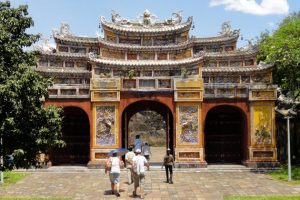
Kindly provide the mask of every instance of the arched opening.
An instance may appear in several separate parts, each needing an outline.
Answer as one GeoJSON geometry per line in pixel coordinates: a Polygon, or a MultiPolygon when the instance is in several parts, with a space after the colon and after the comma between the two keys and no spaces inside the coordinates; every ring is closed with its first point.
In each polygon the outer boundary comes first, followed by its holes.
{"type": "Polygon", "coordinates": [[[53,165],[77,164],[87,164],[89,160],[90,131],[89,120],[87,114],[81,109],[77,107],[64,107],[63,117],[62,132],[62,137],[66,144],[64,148],[55,149],[53,152],[52,159],[53,165]]]}
{"type": "Polygon", "coordinates": [[[143,141],[147,141],[150,145],[152,153],[151,159],[150,157],[150,162],[161,162],[162,160],[161,156],[165,155],[165,149],[169,148],[173,150],[174,143],[173,132],[173,116],[171,110],[165,105],[159,102],[155,101],[151,101],[143,100],[131,104],[125,108],[122,114],[122,147],[127,148],[132,145],[136,134],[137,135],[138,133],[143,141]],[[162,123],[159,125],[155,123],[162,123]],[[157,148],[154,146],[158,146],[157,148]]]}
{"type": "Polygon", "coordinates": [[[166,145],[166,122],[162,115],[154,111],[148,110],[144,110],[146,111],[142,111],[138,112],[131,117],[128,123],[128,145],[134,144],[135,136],[140,134],[142,141],[147,142],[153,147],[165,147],[166,145]]]}
{"type": "Polygon", "coordinates": [[[211,109],[207,114],[205,122],[205,158],[208,163],[241,163],[243,154],[243,150],[245,134],[244,133],[246,122],[245,118],[241,111],[237,108],[232,106],[218,106],[211,109]]]}

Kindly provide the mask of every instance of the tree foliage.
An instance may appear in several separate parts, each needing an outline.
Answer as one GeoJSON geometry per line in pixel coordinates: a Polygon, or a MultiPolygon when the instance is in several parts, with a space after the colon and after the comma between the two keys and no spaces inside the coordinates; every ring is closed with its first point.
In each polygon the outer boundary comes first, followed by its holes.
{"type": "Polygon", "coordinates": [[[278,29],[273,32],[274,33],[266,32],[262,33],[260,38],[258,42],[260,50],[258,56],[258,60],[262,61],[271,62],[275,64],[275,68],[273,77],[274,83],[283,89],[290,91],[295,99],[300,99],[300,12],[294,13],[284,19],[279,25],[278,29]]]}
{"type": "Polygon", "coordinates": [[[25,33],[27,29],[34,25],[32,18],[28,16],[27,7],[23,5],[16,8],[12,8],[9,2],[0,2],[0,135],[3,139],[3,144],[0,148],[2,151],[2,155],[15,154],[16,161],[18,166],[26,167],[35,164],[36,160],[36,154],[40,152],[47,152],[50,148],[64,144],[61,138],[61,128],[62,120],[60,116],[62,109],[51,106],[45,108],[40,98],[47,97],[47,88],[51,85],[51,81],[36,73],[33,68],[36,64],[36,57],[37,53],[32,51],[23,51],[24,47],[29,47],[39,39],[39,35],[25,33]]]}

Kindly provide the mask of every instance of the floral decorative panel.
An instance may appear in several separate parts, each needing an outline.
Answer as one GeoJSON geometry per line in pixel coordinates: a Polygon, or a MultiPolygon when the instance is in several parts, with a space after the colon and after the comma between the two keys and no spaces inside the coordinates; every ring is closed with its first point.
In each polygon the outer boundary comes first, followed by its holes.
{"type": "Polygon", "coordinates": [[[254,142],[257,144],[271,144],[272,142],[272,107],[268,106],[254,106],[253,109],[253,132],[254,142]]]}
{"type": "Polygon", "coordinates": [[[97,106],[96,109],[96,144],[99,145],[115,145],[116,143],[116,132],[115,123],[116,119],[115,106],[97,106]]]}
{"type": "Polygon", "coordinates": [[[198,135],[199,131],[198,122],[198,106],[192,106],[188,105],[190,106],[179,106],[179,122],[178,120],[179,126],[179,135],[178,142],[182,144],[197,144],[199,139],[198,135]]]}

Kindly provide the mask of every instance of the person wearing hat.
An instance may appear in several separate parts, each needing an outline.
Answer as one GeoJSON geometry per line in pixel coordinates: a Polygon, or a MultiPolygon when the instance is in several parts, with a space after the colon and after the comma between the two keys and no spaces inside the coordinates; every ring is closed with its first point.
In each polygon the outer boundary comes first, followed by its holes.
{"type": "Polygon", "coordinates": [[[173,166],[175,169],[174,159],[173,155],[171,153],[171,149],[169,148],[167,149],[167,153],[164,157],[163,162],[161,167],[162,169],[164,165],[165,166],[166,176],[166,183],[174,184],[173,183],[173,166]]]}
{"type": "Polygon", "coordinates": [[[136,149],[135,154],[136,152],[136,156],[133,159],[133,166],[134,182],[134,186],[133,197],[136,197],[137,195],[137,189],[139,186],[140,190],[140,198],[143,199],[144,197],[144,188],[143,188],[145,181],[145,164],[147,167],[149,171],[149,164],[145,157],[142,155],[141,154],[141,149],[136,149]]]}
{"type": "Polygon", "coordinates": [[[117,195],[115,196],[120,197],[119,189],[120,181],[120,167],[124,166],[123,165],[123,163],[118,156],[117,151],[113,151],[115,152],[112,152],[112,156],[108,158],[107,163],[106,161],[105,173],[108,173],[109,171],[109,176],[111,184],[111,193],[117,195]]]}

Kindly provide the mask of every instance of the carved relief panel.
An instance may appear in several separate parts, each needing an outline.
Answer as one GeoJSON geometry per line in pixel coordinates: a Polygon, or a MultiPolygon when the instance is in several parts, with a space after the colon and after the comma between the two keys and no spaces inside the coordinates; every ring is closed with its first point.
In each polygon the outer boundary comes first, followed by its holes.
{"type": "Polygon", "coordinates": [[[117,111],[118,107],[117,104],[98,104],[94,106],[94,141],[93,145],[97,147],[108,148],[116,147],[118,144],[118,138],[117,117],[117,111]]]}
{"type": "Polygon", "coordinates": [[[176,111],[177,113],[176,128],[177,126],[176,144],[177,147],[184,146],[192,146],[199,145],[200,143],[200,104],[188,104],[182,103],[184,104],[177,104],[177,108],[176,111]]]}

